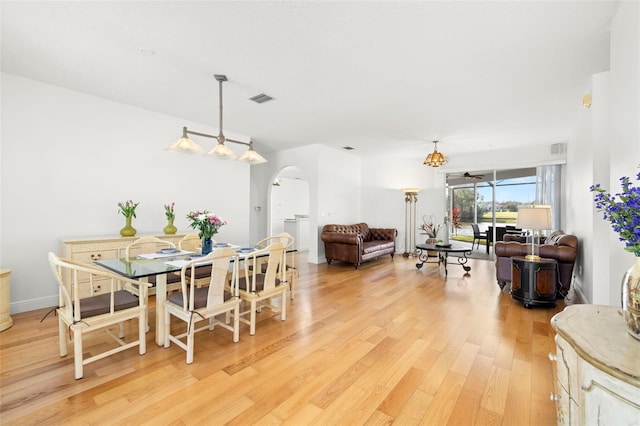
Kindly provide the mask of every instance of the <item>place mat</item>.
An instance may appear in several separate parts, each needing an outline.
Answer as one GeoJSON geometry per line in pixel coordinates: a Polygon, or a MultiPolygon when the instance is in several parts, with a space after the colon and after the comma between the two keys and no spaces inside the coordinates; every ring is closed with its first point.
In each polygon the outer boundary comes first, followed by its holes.
{"type": "Polygon", "coordinates": [[[171,257],[189,254],[194,252],[182,250],[177,250],[174,252],[169,252],[165,253],[161,252],[158,252],[143,254],[138,255],[137,258],[146,259],[155,259],[167,257],[171,257]]]}

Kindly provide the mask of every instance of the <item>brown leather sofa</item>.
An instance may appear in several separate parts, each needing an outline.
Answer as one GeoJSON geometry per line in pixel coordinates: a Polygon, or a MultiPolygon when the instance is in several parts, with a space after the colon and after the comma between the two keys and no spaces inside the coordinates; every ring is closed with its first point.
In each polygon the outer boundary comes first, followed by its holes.
{"type": "MultiPolygon", "coordinates": [[[[575,260],[577,255],[578,241],[577,236],[566,234],[561,230],[557,230],[550,234],[539,247],[539,257],[554,259],[558,262],[557,286],[559,295],[566,296],[570,288],[575,260]]],[[[495,243],[494,250],[496,257],[496,277],[499,285],[502,289],[507,283],[511,283],[511,274],[512,270],[511,257],[518,256],[525,256],[531,252],[531,245],[521,240],[513,241],[519,237],[511,236],[505,236],[505,241],[499,241],[495,243]]]]}
{"type": "Polygon", "coordinates": [[[355,263],[356,270],[362,262],[390,253],[392,259],[395,253],[395,239],[398,231],[394,228],[369,228],[365,222],[352,225],[327,224],[323,227],[321,238],[325,246],[325,256],[329,265],[334,260],[339,260],[344,262],[355,263]]]}

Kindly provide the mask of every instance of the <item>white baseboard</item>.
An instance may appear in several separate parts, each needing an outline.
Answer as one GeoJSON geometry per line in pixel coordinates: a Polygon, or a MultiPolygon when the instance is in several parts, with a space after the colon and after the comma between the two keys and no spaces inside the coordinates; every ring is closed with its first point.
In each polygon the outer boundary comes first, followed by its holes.
{"type": "Polygon", "coordinates": [[[21,301],[15,302],[10,303],[10,313],[15,314],[45,308],[50,308],[58,306],[58,295],[53,295],[40,298],[21,301]]]}

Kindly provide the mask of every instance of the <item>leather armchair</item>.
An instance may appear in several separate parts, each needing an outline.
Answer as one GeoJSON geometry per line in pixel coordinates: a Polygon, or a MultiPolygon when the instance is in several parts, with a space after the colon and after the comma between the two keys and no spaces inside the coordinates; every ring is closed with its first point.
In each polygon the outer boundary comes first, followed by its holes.
{"type": "MultiPolygon", "coordinates": [[[[543,258],[555,259],[558,263],[557,285],[558,291],[562,296],[566,296],[570,288],[575,260],[577,255],[578,241],[577,236],[566,234],[562,230],[558,230],[551,233],[539,247],[539,256],[543,258]]],[[[496,256],[496,277],[499,285],[502,289],[506,284],[511,282],[511,257],[516,256],[525,256],[531,252],[530,245],[523,242],[513,241],[499,241],[495,243],[494,249],[496,256]]]]}

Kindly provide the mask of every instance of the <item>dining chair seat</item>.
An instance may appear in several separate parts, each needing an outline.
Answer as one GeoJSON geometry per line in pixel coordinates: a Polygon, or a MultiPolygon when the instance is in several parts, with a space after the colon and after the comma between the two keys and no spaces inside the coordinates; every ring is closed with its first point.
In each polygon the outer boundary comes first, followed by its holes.
{"type": "MultiPolygon", "coordinates": [[[[86,318],[108,313],[110,312],[111,300],[111,293],[107,293],[89,297],[83,299],[80,308],[80,314],[81,318],[86,318]]],[[[137,306],[139,303],[139,298],[128,291],[124,290],[118,290],[113,292],[114,302],[114,312],[119,311],[137,306]]]]}
{"type": "MultiPolygon", "coordinates": [[[[208,294],[208,288],[206,287],[195,288],[194,295],[194,304],[193,308],[198,309],[203,308],[207,306],[208,294]]],[[[184,300],[182,291],[177,291],[179,292],[174,292],[169,296],[168,300],[178,306],[185,307],[182,305],[184,300]]],[[[234,296],[229,292],[225,290],[223,294],[223,298],[224,302],[230,301],[234,296]]],[[[187,292],[186,300],[189,300],[190,298],[189,292],[187,292]]]]}
{"type": "MultiPolygon", "coordinates": [[[[265,287],[265,274],[257,274],[255,281],[255,292],[260,292],[264,291],[265,287]]],[[[251,285],[245,277],[240,277],[238,285],[239,290],[250,291],[250,287],[251,285]]],[[[280,278],[276,278],[276,286],[279,286],[281,282],[280,278]]]]}

